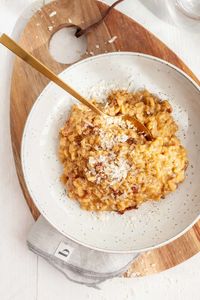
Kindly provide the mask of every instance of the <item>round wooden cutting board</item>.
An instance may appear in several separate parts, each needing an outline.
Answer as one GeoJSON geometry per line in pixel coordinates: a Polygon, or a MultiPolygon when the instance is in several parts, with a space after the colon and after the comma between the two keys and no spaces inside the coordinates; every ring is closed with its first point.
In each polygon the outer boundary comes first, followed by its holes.
{"type": "MultiPolygon", "coordinates": [[[[108,6],[96,0],[58,0],[45,6],[34,15],[29,21],[21,35],[19,43],[23,47],[58,74],[70,65],[57,63],[52,57],[48,51],[48,47],[51,37],[60,27],[76,25],[83,28],[100,19],[108,6]]],[[[198,83],[200,82],[184,63],[170,49],[147,30],[133,20],[122,14],[116,10],[113,10],[101,25],[100,25],[87,34],[87,50],[81,59],[90,56],[88,53],[95,55],[101,53],[116,51],[129,51],[145,53],[161,58],[175,65],[186,72],[198,83]],[[115,36],[117,37],[113,43],[107,42],[115,36]]],[[[16,58],[13,71],[11,93],[11,105],[10,109],[11,119],[11,131],[12,143],[18,177],[26,200],[34,218],[38,219],[39,213],[30,197],[25,184],[22,172],[20,158],[20,149],[23,130],[27,117],[33,104],[41,92],[47,84],[48,80],[27,65],[21,59],[16,58]]],[[[173,242],[163,247],[140,255],[139,257],[133,264],[125,276],[140,276],[159,272],[175,266],[191,257],[200,251],[200,221],[193,228],[181,237],[173,242]]]]}

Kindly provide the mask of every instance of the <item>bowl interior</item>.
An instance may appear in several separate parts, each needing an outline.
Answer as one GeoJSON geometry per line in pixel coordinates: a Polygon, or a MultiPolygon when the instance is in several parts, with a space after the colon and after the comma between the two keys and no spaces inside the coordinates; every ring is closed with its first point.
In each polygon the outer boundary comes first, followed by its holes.
{"type": "Polygon", "coordinates": [[[181,72],[163,61],[144,55],[129,53],[112,53],[90,58],[74,65],[63,72],[60,76],[73,87],[88,97],[105,95],[106,90],[117,88],[127,88],[131,91],[140,88],[146,88],[150,91],[157,94],[163,99],[169,99],[174,111],[174,117],[179,125],[179,137],[188,151],[189,163],[186,180],[179,187],[177,191],[159,202],[148,202],[144,204],[137,210],[128,211],[123,215],[108,212],[94,213],[81,210],[76,202],[67,198],[64,188],[59,179],[62,172],[62,167],[58,159],[58,132],[66,120],[72,104],[76,102],[72,97],[52,83],[47,86],[37,100],[28,118],[24,132],[22,147],[22,161],[24,174],[28,189],[37,207],[49,222],[65,235],[82,244],[98,250],[117,252],[131,252],[145,250],[166,243],[179,235],[198,218],[200,211],[200,187],[199,183],[200,169],[200,92],[196,85],[181,72]]]}

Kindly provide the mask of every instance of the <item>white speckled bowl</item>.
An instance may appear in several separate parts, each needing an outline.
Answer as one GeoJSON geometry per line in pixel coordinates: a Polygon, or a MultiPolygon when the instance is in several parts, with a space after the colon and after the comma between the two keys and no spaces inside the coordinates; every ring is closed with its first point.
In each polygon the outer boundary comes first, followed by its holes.
{"type": "Polygon", "coordinates": [[[157,94],[162,98],[168,98],[174,109],[174,116],[178,123],[180,128],[179,134],[182,141],[188,150],[190,164],[187,173],[187,177],[184,183],[180,185],[177,191],[158,203],[152,202],[145,203],[137,210],[128,211],[123,215],[107,212],[97,214],[81,210],[77,202],[67,199],[63,186],[58,179],[63,169],[57,157],[59,127],[63,125],[72,104],[74,100],[65,92],[51,83],[46,87],[37,100],[28,118],[24,132],[22,147],[22,164],[26,183],[33,200],[43,216],[55,227],[66,236],[83,245],[102,251],[123,253],[145,251],[166,244],[179,236],[196,222],[200,214],[200,186],[199,182],[200,174],[200,91],[198,86],[184,73],[170,64],[156,58],[135,53],[111,53],[90,58],[73,65],[62,73],[61,77],[80,92],[87,94],[91,87],[98,84],[103,79],[107,82],[113,82],[114,86],[127,87],[131,80],[130,89],[144,87],[157,94]]]}

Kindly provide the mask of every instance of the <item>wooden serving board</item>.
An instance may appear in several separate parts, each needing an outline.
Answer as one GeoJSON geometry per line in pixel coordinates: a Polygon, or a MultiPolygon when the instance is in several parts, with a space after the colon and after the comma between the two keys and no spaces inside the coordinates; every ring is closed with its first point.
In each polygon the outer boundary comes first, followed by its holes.
{"type": "MultiPolygon", "coordinates": [[[[72,21],[72,23],[83,28],[98,20],[108,7],[104,4],[95,0],[58,0],[45,6],[34,15],[30,20],[23,31],[19,42],[22,46],[58,74],[70,65],[57,63],[50,55],[48,49],[49,41],[51,37],[60,27],[73,25],[67,21],[72,21]],[[55,10],[57,14],[53,17],[48,16],[55,10]],[[52,31],[49,31],[49,26],[53,26],[52,31]]],[[[92,53],[96,54],[115,51],[129,51],[145,53],[161,58],[175,65],[186,72],[189,75],[199,84],[199,81],[187,66],[170,49],[147,30],[133,20],[122,14],[116,10],[113,10],[103,23],[87,34],[87,53],[92,53]],[[113,36],[118,36],[114,43],[107,43],[113,36]],[[95,47],[99,44],[99,48],[95,47]]],[[[34,102],[47,84],[48,80],[27,65],[21,60],[16,58],[13,71],[12,79],[10,112],[12,144],[18,177],[26,200],[29,207],[34,218],[37,219],[39,215],[38,211],[30,197],[24,181],[20,159],[20,149],[23,130],[26,120],[34,102]]],[[[145,253],[139,256],[125,276],[150,274],[162,271],[172,267],[186,260],[200,251],[200,221],[191,230],[178,239],[164,247],[145,253]]],[[[82,59],[91,55],[85,54],[82,59]]]]}

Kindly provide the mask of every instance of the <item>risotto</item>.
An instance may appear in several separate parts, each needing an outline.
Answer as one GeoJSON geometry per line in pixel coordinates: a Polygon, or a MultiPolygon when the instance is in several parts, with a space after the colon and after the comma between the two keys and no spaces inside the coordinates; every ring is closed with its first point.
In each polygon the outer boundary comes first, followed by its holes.
{"type": "Polygon", "coordinates": [[[172,116],[172,108],[167,100],[161,100],[147,91],[140,91],[133,93],[120,90],[111,93],[108,97],[105,105],[93,102],[96,105],[110,117],[99,116],[83,105],[74,105],[65,126],[60,131],[59,157],[63,165],[63,174],[61,179],[66,188],[69,197],[76,200],[80,203],[81,208],[92,211],[116,211],[122,213],[128,209],[136,208],[142,203],[148,200],[154,200],[158,201],[169,193],[175,191],[179,183],[183,181],[185,177],[185,171],[188,163],[186,151],[177,137],[176,134],[178,127],[172,116]],[[148,141],[143,134],[138,132],[136,128],[128,121],[125,121],[120,118],[120,114],[134,116],[148,128],[153,137],[153,141],[148,141]]]}

